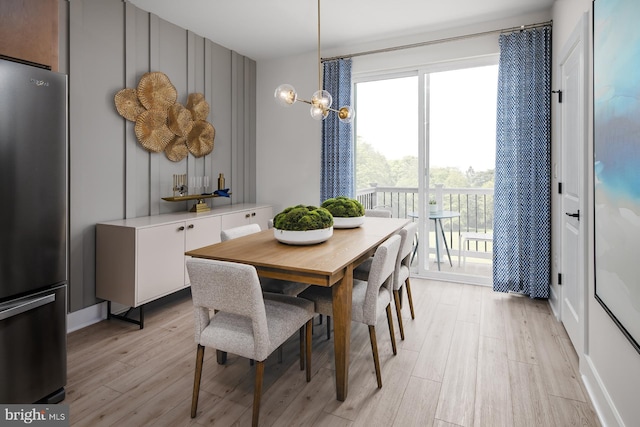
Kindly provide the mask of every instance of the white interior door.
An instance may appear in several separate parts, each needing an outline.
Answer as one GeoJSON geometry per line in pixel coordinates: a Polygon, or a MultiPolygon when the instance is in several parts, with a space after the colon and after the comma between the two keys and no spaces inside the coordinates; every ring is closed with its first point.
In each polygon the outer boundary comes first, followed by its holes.
{"type": "Polygon", "coordinates": [[[562,101],[560,105],[561,115],[562,163],[562,228],[561,271],[562,276],[561,319],[578,354],[582,354],[584,349],[586,296],[587,290],[584,273],[586,249],[584,243],[586,211],[585,207],[584,187],[586,167],[585,149],[587,137],[586,128],[586,97],[587,91],[585,78],[587,31],[587,21],[584,16],[564,48],[560,57],[559,71],[562,101]]]}

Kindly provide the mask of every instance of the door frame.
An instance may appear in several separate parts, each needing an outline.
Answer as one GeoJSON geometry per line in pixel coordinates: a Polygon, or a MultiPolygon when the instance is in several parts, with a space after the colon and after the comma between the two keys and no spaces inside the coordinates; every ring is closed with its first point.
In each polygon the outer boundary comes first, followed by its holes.
{"type": "MultiPolygon", "coordinates": [[[[577,256],[581,259],[581,264],[576,282],[581,285],[580,303],[582,311],[579,315],[581,326],[579,330],[581,335],[580,339],[581,343],[574,343],[574,347],[578,344],[581,348],[576,348],[579,357],[584,354],[587,347],[587,336],[588,293],[587,272],[588,267],[586,246],[588,225],[591,221],[590,212],[587,208],[588,192],[587,172],[588,168],[588,136],[589,132],[588,113],[588,70],[590,58],[589,45],[589,19],[588,14],[584,13],[562,48],[558,60],[557,71],[558,79],[562,79],[562,67],[566,62],[571,52],[579,45],[582,61],[582,92],[583,98],[581,131],[583,135],[584,144],[579,166],[580,194],[580,204],[579,239],[581,250],[577,256]]],[[[554,263],[558,273],[562,275],[563,255],[563,244],[565,213],[564,199],[562,194],[558,194],[559,208],[556,212],[559,245],[554,258],[554,263]]],[[[564,181],[564,172],[561,167],[563,163],[566,143],[564,139],[563,106],[557,103],[558,109],[556,113],[557,120],[556,135],[560,143],[560,150],[559,157],[555,164],[555,174],[557,179],[557,168],[560,163],[560,171],[559,182],[564,181]]],[[[552,294],[550,305],[557,319],[561,322],[567,314],[563,312],[564,291],[560,283],[551,287],[552,294]]],[[[558,275],[554,278],[558,281],[558,275]]]]}

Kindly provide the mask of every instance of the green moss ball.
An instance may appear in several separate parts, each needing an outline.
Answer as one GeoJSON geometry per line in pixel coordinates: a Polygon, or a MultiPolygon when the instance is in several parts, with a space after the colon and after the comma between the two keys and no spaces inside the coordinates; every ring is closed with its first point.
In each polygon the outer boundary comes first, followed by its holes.
{"type": "Polygon", "coordinates": [[[327,199],[322,203],[321,207],[326,209],[335,217],[359,217],[364,215],[364,207],[358,200],[349,198],[344,196],[338,196],[338,197],[327,199]]]}

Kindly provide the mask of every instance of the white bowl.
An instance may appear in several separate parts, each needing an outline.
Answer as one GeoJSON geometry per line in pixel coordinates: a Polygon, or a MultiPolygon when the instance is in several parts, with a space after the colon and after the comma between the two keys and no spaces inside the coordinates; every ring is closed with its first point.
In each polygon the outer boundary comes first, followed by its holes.
{"type": "Polygon", "coordinates": [[[292,245],[310,245],[323,242],[329,239],[333,234],[333,227],[328,228],[303,231],[282,230],[274,228],[274,236],[279,242],[292,245]]]}
{"type": "Polygon", "coordinates": [[[345,228],[354,228],[358,227],[364,223],[364,216],[359,217],[334,217],[334,223],[333,227],[338,229],[345,228]]]}

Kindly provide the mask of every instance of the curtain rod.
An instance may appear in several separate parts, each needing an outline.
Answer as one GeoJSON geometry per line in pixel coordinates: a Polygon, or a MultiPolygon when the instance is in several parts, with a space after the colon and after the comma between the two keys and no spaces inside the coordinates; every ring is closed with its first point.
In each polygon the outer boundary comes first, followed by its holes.
{"type": "Polygon", "coordinates": [[[383,53],[419,47],[448,42],[483,36],[492,34],[505,33],[517,31],[522,31],[542,27],[549,26],[552,24],[552,20],[549,21],[515,27],[493,30],[446,38],[427,41],[391,47],[359,52],[355,53],[325,58],[321,58],[321,62],[350,58],[374,54],[383,53]]]}

